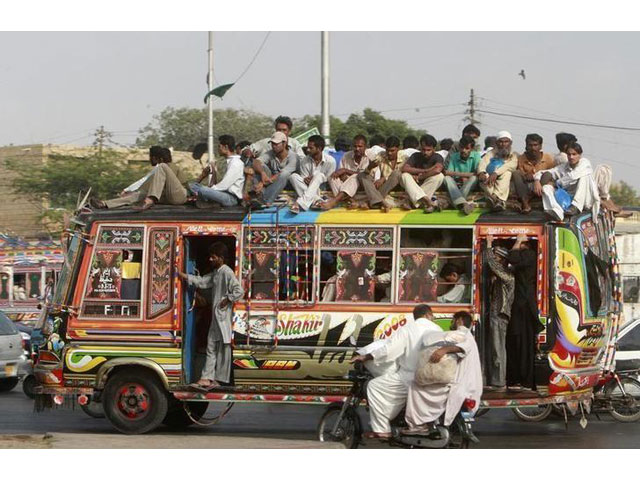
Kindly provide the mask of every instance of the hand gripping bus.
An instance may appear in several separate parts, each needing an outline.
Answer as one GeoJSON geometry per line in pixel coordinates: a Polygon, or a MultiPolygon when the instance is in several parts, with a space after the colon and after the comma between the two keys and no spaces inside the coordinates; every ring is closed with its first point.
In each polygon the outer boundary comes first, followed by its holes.
{"type": "Polygon", "coordinates": [[[236,207],[207,212],[188,206],[158,206],[146,211],[108,210],[79,215],[74,221],[75,229],[66,239],[66,258],[53,299],[40,322],[35,371],[38,382],[37,409],[73,402],[101,402],[105,415],[116,429],[125,433],[144,433],[164,424],[185,426],[200,420],[209,403],[263,402],[336,406],[350,395],[349,362],[357,348],[390,336],[413,320],[411,313],[416,303],[430,303],[438,323],[446,330],[455,311],[470,311],[485,373],[490,375],[488,271],[485,260],[486,237],[490,235],[507,246],[524,234],[537,253],[536,282],[538,317],[542,328],[535,353],[536,389],[513,393],[484,391],[482,408],[558,405],[574,411],[589,408],[593,389],[604,371],[611,370],[621,306],[613,217],[606,210],[594,218],[588,213],[564,223],[547,221],[540,212],[525,216],[510,212],[491,214],[479,209],[466,217],[454,210],[428,214],[417,211],[333,211],[291,214],[285,206],[249,213],[236,207]],[[207,274],[207,247],[214,242],[224,242],[232,253],[229,263],[242,283],[246,298],[234,305],[232,381],[228,386],[202,393],[187,387],[199,378],[211,309],[205,298],[178,280],[177,271],[207,274]],[[460,274],[455,286],[439,275],[441,269],[451,262],[460,274]]]}

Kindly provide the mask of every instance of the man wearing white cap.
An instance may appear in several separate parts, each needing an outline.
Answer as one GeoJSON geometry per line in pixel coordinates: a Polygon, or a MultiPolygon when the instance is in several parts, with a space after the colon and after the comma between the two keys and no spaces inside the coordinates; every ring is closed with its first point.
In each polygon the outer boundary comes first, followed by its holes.
{"type": "Polygon", "coordinates": [[[500,131],[497,136],[496,148],[485,154],[478,167],[478,177],[480,182],[480,186],[486,194],[488,200],[495,211],[501,211],[505,210],[507,200],[509,195],[512,172],[516,170],[518,165],[518,154],[511,151],[512,143],[512,135],[507,131],[500,131]]]}
{"type": "Polygon", "coordinates": [[[263,191],[263,200],[266,205],[271,205],[286,186],[291,175],[296,172],[299,160],[299,156],[293,151],[288,148],[288,138],[283,132],[276,132],[270,138],[270,142],[271,149],[263,154],[253,162],[253,168],[256,174],[255,179],[257,183],[256,187],[256,191],[263,191]]]}

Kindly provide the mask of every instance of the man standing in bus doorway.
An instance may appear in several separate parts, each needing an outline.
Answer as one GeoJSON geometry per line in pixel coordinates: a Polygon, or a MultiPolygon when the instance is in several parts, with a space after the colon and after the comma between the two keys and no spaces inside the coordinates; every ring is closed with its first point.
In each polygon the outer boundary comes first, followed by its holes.
{"type": "Polygon", "coordinates": [[[208,333],[205,364],[200,379],[191,386],[202,389],[207,390],[220,386],[220,382],[229,383],[230,379],[232,358],[231,342],[232,330],[232,304],[243,297],[244,292],[232,269],[224,263],[228,256],[228,249],[222,242],[216,242],[209,247],[209,260],[213,269],[211,273],[204,276],[199,276],[178,272],[179,277],[190,285],[200,289],[211,289],[212,319],[208,333]]]}
{"type": "Polygon", "coordinates": [[[490,369],[487,375],[488,388],[504,391],[506,383],[506,367],[507,363],[506,350],[506,336],[514,299],[515,281],[514,275],[508,268],[508,263],[506,259],[510,253],[506,248],[499,246],[493,247],[493,235],[487,235],[486,256],[487,265],[493,276],[490,288],[489,324],[490,328],[490,354],[491,358],[490,369]]]}
{"type": "Polygon", "coordinates": [[[415,307],[413,311],[414,322],[409,323],[400,329],[379,348],[365,355],[357,355],[352,359],[351,363],[375,360],[379,363],[392,361],[396,360],[397,368],[370,381],[367,388],[367,395],[370,411],[372,431],[364,435],[368,438],[374,438],[387,439],[392,437],[390,421],[397,416],[406,403],[409,386],[413,380],[420,355],[423,337],[427,333],[442,332],[441,328],[433,321],[433,314],[431,308],[424,303],[415,307]]]}
{"type": "Polygon", "coordinates": [[[507,329],[506,349],[507,361],[506,381],[508,389],[519,390],[524,387],[536,390],[534,365],[537,343],[537,336],[543,328],[539,319],[537,301],[537,255],[526,235],[520,234],[508,255],[507,259],[514,269],[515,283],[515,291],[511,317],[507,329]]]}

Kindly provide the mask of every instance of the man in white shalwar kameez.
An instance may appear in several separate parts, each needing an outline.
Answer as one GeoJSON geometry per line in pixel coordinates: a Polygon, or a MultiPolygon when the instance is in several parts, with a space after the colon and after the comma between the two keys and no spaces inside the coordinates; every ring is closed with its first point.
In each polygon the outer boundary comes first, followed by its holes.
{"type": "Polygon", "coordinates": [[[365,435],[369,438],[388,438],[392,437],[390,421],[397,416],[406,403],[409,386],[414,377],[424,334],[443,331],[433,320],[433,314],[429,306],[424,304],[415,307],[413,312],[414,322],[409,323],[396,332],[381,348],[375,350],[371,353],[354,357],[351,362],[375,360],[377,362],[396,361],[397,368],[370,381],[367,388],[367,399],[370,409],[370,420],[372,431],[365,435]]]}
{"type": "MultiPolygon", "coordinates": [[[[452,423],[467,397],[476,401],[474,412],[478,408],[483,389],[481,367],[477,345],[473,336],[469,329],[473,320],[468,312],[460,311],[454,315],[452,329],[464,334],[455,345],[444,346],[434,352],[430,360],[436,364],[444,355],[454,353],[460,358],[457,368],[454,382],[449,384],[437,384],[421,386],[414,382],[409,386],[405,419],[409,427],[402,433],[421,433],[429,430],[431,424],[436,421],[444,413],[444,425],[448,426],[452,423]]],[[[441,340],[443,334],[430,334],[425,340],[430,343],[441,340]]]]}

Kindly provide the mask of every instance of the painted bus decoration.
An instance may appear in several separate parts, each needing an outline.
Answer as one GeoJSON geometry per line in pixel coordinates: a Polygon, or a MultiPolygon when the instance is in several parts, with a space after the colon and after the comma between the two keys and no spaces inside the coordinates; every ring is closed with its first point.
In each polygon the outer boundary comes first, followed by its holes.
{"type": "Polygon", "coordinates": [[[39,406],[92,396],[100,399],[109,418],[118,430],[132,434],[150,430],[164,421],[176,421],[175,401],[253,401],[328,403],[342,400],[351,386],[345,378],[356,347],[389,337],[413,319],[410,312],[417,303],[430,303],[439,324],[447,329],[454,311],[471,311],[485,373],[488,369],[488,272],[483,255],[487,234],[508,244],[519,234],[525,234],[537,252],[537,286],[539,319],[542,325],[536,368],[537,391],[527,396],[484,395],[483,406],[511,406],[562,402],[576,408],[579,402],[588,403],[597,378],[612,362],[621,306],[613,217],[602,211],[596,219],[587,213],[566,223],[549,222],[540,214],[491,213],[478,209],[467,217],[454,210],[428,214],[416,211],[354,212],[341,209],[292,215],[285,206],[251,213],[231,208],[209,212],[186,206],[157,206],[146,212],[109,210],[78,217],[79,227],[66,244],[66,260],[48,310],[39,327],[41,335],[35,371],[40,385],[39,406]],[[227,260],[242,281],[246,298],[235,305],[233,333],[233,385],[221,392],[195,393],[185,386],[199,378],[210,314],[206,299],[177,281],[176,269],[207,274],[207,246],[224,241],[233,255],[227,260]],[[123,391],[132,385],[149,397],[165,391],[171,400],[164,410],[135,414],[121,409],[123,391]],[[437,274],[447,262],[456,264],[466,281],[466,290],[457,304],[440,302],[447,285],[437,274]]]}

